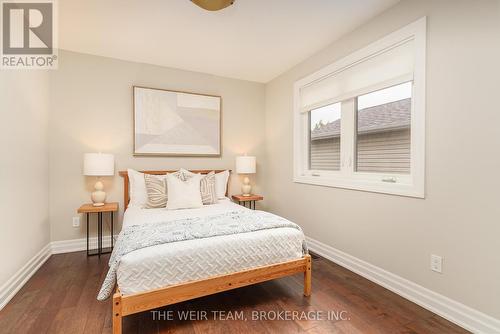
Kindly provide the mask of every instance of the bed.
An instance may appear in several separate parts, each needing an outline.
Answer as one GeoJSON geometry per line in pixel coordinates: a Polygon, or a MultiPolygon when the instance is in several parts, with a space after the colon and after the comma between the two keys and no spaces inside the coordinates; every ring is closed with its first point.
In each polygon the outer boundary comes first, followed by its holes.
{"type": "MultiPolygon", "coordinates": [[[[113,333],[122,333],[122,317],[145,311],[216,293],[299,273],[304,273],[304,296],[311,295],[311,259],[308,254],[304,254],[302,246],[304,239],[302,231],[292,228],[268,229],[230,235],[222,235],[206,238],[187,240],[138,249],[123,256],[116,270],[116,290],[113,296],[113,333]]],[[[124,214],[123,228],[135,225],[144,225],[195,217],[208,217],[229,212],[245,215],[249,209],[231,202],[228,198],[222,199],[216,204],[204,206],[203,208],[179,210],[127,208],[129,201],[129,182],[127,172],[119,172],[124,181],[124,201],[126,210],[124,214]]],[[[143,173],[161,175],[175,171],[143,171],[143,173]]],[[[209,170],[194,170],[195,173],[208,174],[209,170]]]]}

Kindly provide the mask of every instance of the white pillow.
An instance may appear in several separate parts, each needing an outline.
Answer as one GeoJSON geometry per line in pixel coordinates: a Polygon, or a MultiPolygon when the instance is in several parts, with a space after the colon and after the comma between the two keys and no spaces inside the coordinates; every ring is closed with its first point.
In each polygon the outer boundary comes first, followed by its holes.
{"type": "Polygon", "coordinates": [[[203,207],[203,205],[200,188],[201,175],[195,174],[187,180],[183,181],[176,176],[171,174],[167,174],[167,182],[168,196],[166,208],[169,210],[196,208],[203,207]]]}
{"type": "Polygon", "coordinates": [[[128,207],[139,207],[141,208],[147,204],[148,198],[144,176],[144,174],[136,171],[132,169],[127,169],[129,180],[129,195],[130,201],[128,207]]]}
{"type": "Polygon", "coordinates": [[[229,172],[228,170],[215,174],[215,179],[216,179],[215,183],[217,196],[218,199],[222,199],[226,197],[226,193],[229,176],[229,172]]]}

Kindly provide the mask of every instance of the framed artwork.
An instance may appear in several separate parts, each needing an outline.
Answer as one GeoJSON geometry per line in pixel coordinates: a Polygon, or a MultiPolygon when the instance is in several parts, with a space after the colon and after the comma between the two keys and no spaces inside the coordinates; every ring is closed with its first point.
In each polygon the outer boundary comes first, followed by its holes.
{"type": "Polygon", "coordinates": [[[218,96],[133,86],[134,120],[134,156],[221,156],[221,112],[222,98],[218,96]]]}

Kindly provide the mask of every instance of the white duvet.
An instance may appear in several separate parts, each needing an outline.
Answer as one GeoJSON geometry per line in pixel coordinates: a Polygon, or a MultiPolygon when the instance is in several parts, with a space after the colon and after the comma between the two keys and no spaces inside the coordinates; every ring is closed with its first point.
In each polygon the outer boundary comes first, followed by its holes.
{"type": "MultiPolygon", "coordinates": [[[[169,243],[136,250],[122,257],[117,272],[117,280],[121,293],[126,295],[136,293],[180,283],[238,271],[254,267],[287,261],[302,257],[302,245],[304,238],[303,232],[293,228],[280,228],[232,235],[228,235],[169,243]]],[[[150,209],[142,209],[132,206],[125,211],[123,226],[170,221],[184,218],[205,216],[240,210],[250,210],[239,205],[233,203],[228,199],[223,199],[217,204],[204,206],[203,208],[182,210],[150,209]]]]}

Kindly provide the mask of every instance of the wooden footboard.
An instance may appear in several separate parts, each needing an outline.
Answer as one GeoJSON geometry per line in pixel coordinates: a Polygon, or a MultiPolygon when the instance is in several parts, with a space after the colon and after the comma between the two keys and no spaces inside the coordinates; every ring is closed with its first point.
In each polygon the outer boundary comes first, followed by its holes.
{"type": "Polygon", "coordinates": [[[304,296],[310,296],[311,292],[311,256],[306,254],[303,258],[282,263],[259,267],[238,272],[170,286],[145,292],[123,296],[118,288],[113,297],[113,333],[118,334],[122,332],[122,317],[133,314],[161,307],[212,294],[258,283],[291,275],[302,272],[304,273],[304,296]]]}

